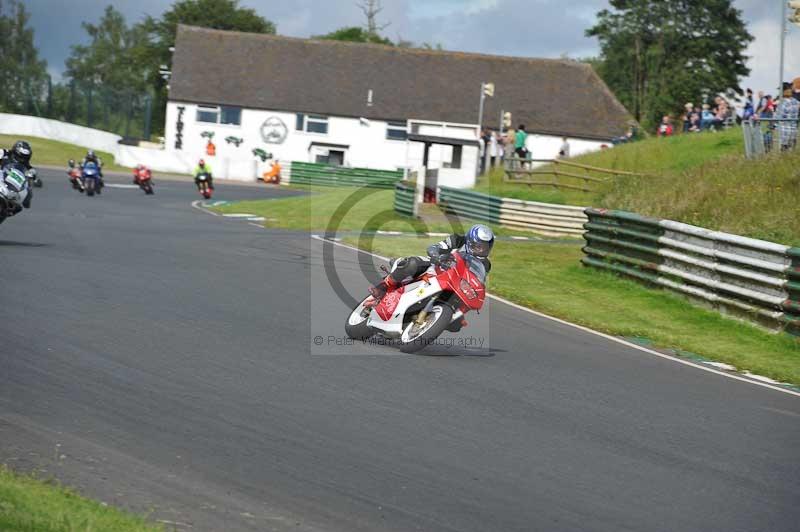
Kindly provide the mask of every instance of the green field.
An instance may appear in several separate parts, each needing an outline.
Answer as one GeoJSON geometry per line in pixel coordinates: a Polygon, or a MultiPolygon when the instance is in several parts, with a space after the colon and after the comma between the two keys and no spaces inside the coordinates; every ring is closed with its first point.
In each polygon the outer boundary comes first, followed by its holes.
{"type": "Polygon", "coordinates": [[[91,531],[138,532],[149,532],[164,531],[163,527],[150,524],[143,518],[82,497],[71,490],[49,482],[44,482],[29,476],[15,474],[0,463],[0,531],[7,532],[87,532],[91,531]]]}
{"type": "MultiPolygon", "coordinates": [[[[33,150],[33,157],[32,162],[34,166],[41,165],[59,166],[66,168],[68,159],[73,159],[79,162],[83,159],[87,152],[87,148],[67,143],[36,137],[24,137],[8,135],[0,135],[0,147],[10,147],[16,140],[23,139],[29,142],[33,150]]],[[[128,172],[129,169],[115,164],[113,156],[107,152],[95,151],[102,160],[104,170],[128,172]]]]}
{"type": "Polygon", "coordinates": [[[800,245],[800,168],[800,151],[753,161],[744,159],[742,133],[738,127],[716,133],[686,134],[668,138],[653,138],[577,157],[572,161],[593,166],[651,174],[646,177],[619,177],[599,187],[597,192],[564,191],[503,182],[503,171],[496,171],[479,182],[476,190],[494,195],[557,203],[610,208],[679,221],[709,228],[790,245],[800,245]]]}
{"type": "MultiPolygon", "coordinates": [[[[695,306],[683,297],[664,290],[650,289],[638,283],[604,272],[583,267],[579,262],[582,255],[579,245],[560,243],[498,241],[492,254],[493,265],[488,287],[491,292],[522,305],[562,319],[614,335],[648,340],[653,346],[691,353],[782,381],[800,385],[800,340],[787,335],[770,333],[752,325],[724,317],[716,312],[695,306]]],[[[375,237],[371,250],[385,256],[416,255],[424,251],[431,239],[388,237],[375,237]]],[[[358,237],[346,237],[346,241],[356,246],[358,237]]]]}

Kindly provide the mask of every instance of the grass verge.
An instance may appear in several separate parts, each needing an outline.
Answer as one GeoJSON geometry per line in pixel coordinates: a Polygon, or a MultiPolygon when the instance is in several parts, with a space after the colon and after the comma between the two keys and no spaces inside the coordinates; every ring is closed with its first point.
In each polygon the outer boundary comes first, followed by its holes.
{"type": "MultiPolygon", "coordinates": [[[[491,292],[527,307],[600,331],[619,336],[650,339],[654,347],[677,349],[733,365],[739,370],[767,376],[780,381],[800,385],[800,340],[781,334],[773,334],[749,324],[722,316],[715,311],[696,306],[681,296],[662,290],[652,289],[608,273],[582,267],[579,262],[582,253],[578,244],[528,243],[497,241],[492,256],[493,267],[488,287],[491,292]]],[[[377,237],[369,250],[387,256],[417,255],[429,244],[430,239],[377,237]]],[[[353,245],[357,245],[357,237],[343,239],[353,245]]]]}
{"type": "MultiPolygon", "coordinates": [[[[83,160],[88,148],[63,142],[37,137],[5,135],[0,135],[0,147],[10,148],[18,139],[23,139],[29,142],[33,150],[33,157],[32,161],[34,165],[47,165],[58,166],[66,168],[68,159],[79,161],[83,160]]],[[[104,170],[128,172],[128,168],[116,165],[113,156],[109,153],[95,150],[98,156],[103,160],[104,170]]]]}
{"type": "MultiPolygon", "coordinates": [[[[452,232],[456,229],[442,216],[435,220],[423,222],[396,213],[393,209],[394,190],[353,187],[334,188],[330,187],[292,187],[310,192],[306,195],[280,199],[273,199],[238,202],[213,208],[223,214],[246,213],[262,216],[266,219],[265,226],[292,230],[323,231],[327,229],[339,231],[375,231],[380,230],[410,232],[452,232]]],[[[494,227],[500,235],[521,234],[532,235],[528,232],[521,232],[499,227],[494,227]]]]}
{"type": "Polygon", "coordinates": [[[0,530],[7,532],[105,531],[126,532],[149,532],[164,531],[163,527],[152,525],[142,518],[82,497],[72,490],[38,480],[29,476],[16,474],[0,464],[0,530]]]}

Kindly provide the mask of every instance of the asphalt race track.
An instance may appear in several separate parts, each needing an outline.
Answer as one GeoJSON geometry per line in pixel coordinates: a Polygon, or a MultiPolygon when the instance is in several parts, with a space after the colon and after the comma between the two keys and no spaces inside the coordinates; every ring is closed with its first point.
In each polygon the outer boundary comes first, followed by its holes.
{"type": "MultiPolygon", "coordinates": [[[[391,345],[339,345],[347,310],[328,282],[332,267],[352,295],[365,291],[361,265],[373,269],[371,257],[338,247],[331,258],[309,234],[261,229],[242,220],[211,216],[189,205],[199,197],[190,183],[156,181],[156,196],[148,197],[136,189],[107,188],[101,197],[88,198],[68,189],[64,173],[42,172],[46,188],[36,191],[33,209],[0,225],[0,269],[3,279],[0,342],[0,463],[57,478],[102,501],[143,512],[180,530],[473,531],[796,531],[800,522],[800,398],[663,359],[493,301],[460,335],[422,355],[400,355],[391,345]],[[466,336],[475,339],[470,346],[455,343],[466,336]]],[[[215,200],[285,195],[287,191],[219,184],[215,200]]]]}

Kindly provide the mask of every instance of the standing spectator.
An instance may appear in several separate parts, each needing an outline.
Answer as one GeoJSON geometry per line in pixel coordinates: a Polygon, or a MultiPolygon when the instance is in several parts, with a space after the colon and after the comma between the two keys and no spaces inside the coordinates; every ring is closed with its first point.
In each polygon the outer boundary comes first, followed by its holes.
{"type": "Polygon", "coordinates": [[[701,120],[702,112],[700,106],[695,106],[690,116],[690,122],[691,122],[689,131],[693,132],[697,132],[701,131],[701,120]]]}
{"type": "Polygon", "coordinates": [[[782,121],[778,125],[778,129],[780,138],[781,152],[795,147],[797,140],[798,116],[800,113],[800,101],[794,98],[791,84],[785,82],[784,87],[783,98],[780,103],[776,112],[776,118],[782,121]]]}
{"type": "Polygon", "coordinates": [[[514,154],[515,144],[515,132],[513,129],[509,128],[503,138],[504,158],[507,163],[510,161],[514,154]]]}
{"type": "Polygon", "coordinates": [[[760,118],[772,118],[775,110],[775,104],[773,100],[771,95],[766,95],[764,99],[764,104],[759,115],[760,118]]]}
{"type": "Polygon", "coordinates": [[[661,137],[665,137],[673,135],[673,128],[671,124],[671,118],[666,114],[662,119],[662,120],[657,130],[657,136],[661,137]]]}
{"type": "Polygon", "coordinates": [[[690,101],[684,105],[685,112],[682,118],[683,127],[682,131],[685,133],[691,131],[691,118],[693,109],[693,105],[690,101]]]}
{"type": "Polygon", "coordinates": [[[800,101],[800,77],[798,77],[793,80],[792,85],[793,94],[794,98],[800,101]]]}
{"type": "Polygon", "coordinates": [[[746,91],[742,116],[742,120],[748,120],[753,117],[755,112],[753,98],[753,92],[749,87],[746,91]]]}
{"type": "Polygon", "coordinates": [[[569,158],[570,156],[570,145],[567,137],[563,137],[562,140],[562,144],[559,151],[559,158],[569,158]]]}
{"type": "Polygon", "coordinates": [[[758,101],[756,105],[755,112],[756,116],[760,117],[762,112],[763,112],[766,105],[766,97],[763,91],[758,91],[758,101]]]}
{"type": "Polygon", "coordinates": [[[526,128],[524,124],[520,124],[516,132],[515,139],[515,152],[518,157],[522,159],[526,159],[527,157],[528,151],[526,147],[527,135],[526,128]]]}
{"type": "Polygon", "coordinates": [[[490,144],[489,142],[490,150],[491,166],[494,167],[498,165],[499,161],[502,156],[502,148],[501,141],[498,137],[498,132],[492,131],[490,135],[490,144]]]}

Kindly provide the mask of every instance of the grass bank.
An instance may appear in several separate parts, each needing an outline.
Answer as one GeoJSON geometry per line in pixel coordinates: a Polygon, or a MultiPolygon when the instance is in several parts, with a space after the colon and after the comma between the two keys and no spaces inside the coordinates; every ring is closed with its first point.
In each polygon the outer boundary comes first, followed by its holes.
{"type": "Polygon", "coordinates": [[[503,182],[502,171],[497,171],[479,181],[476,190],[495,195],[556,203],[601,207],[632,211],[644,215],[671,219],[709,228],[790,245],[800,245],[800,151],[749,161],[744,158],[742,134],[738,127],[716,133],[686,134],[668,138],[653,138],[573,158],[575,162],[600,167],[654,174],[646,177],[620,177],[600,186],[595,192],[563,191],[503,182]]]}
{"type": "MultiPolygon", "coordinates": [[[[23,139],[29,142],[33,150],[33,157],[32,161],[34,165],[46,165],[66,167],[69,159],[81,161],[89,148],[58,141],[36,137],[5,135],[0,135],[0,147],[8,148],[19,139],[23,139]]],[[[109,153],[95,150],[98,156],[103,160],[104,170],[129,172],[128,168],[116,165],[113,156],[109,153]]]]}
{"type": "MultiPolygon", "coordinates": [[[[728,363],[741,370],[800,385],[800,340],[781,334],[772,334],[749,324],[740,322],[694,305],[684,298],[666,291],[647,288],[638,283],[580,265],[581,249],[577,244],[498,241],[493,252],[493,267],[488,288],[493,293],[530,308],[613,335],[648,339],[656,347],[690,352],[712,360],[728,363]]],[[[370,250],[386,256],[417,255],[428,245],[430,239],[376,237],[370,250]]],[[[344,239],[356,246],[357,237],[344,239]]]]}
{"type": "Polygon", "coordinates": [[[82,497],[69,489],[35,479],[29,476],[16,474],[0,464],[0,530],[4,532],[108,531],[121,532],[149,532],[164,531],[163,527],[153,525],[142,518],[82,497]]]}

